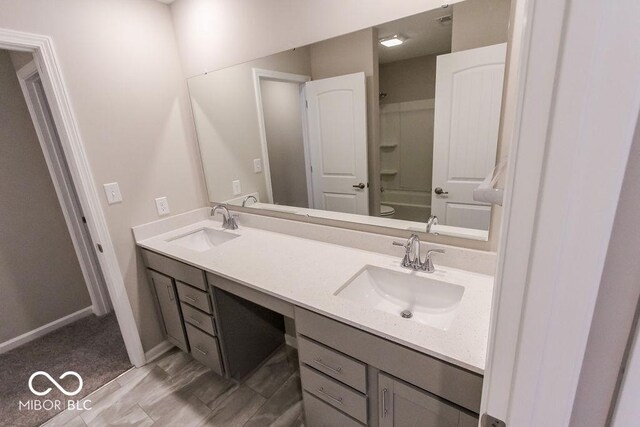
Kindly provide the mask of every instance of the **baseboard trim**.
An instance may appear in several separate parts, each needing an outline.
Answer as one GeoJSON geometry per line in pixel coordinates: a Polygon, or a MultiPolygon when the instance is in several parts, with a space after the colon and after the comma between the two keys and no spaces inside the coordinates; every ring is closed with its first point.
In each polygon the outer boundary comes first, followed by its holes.
{"type": "Polygon", "coordinates": [[[55,330],[88,316],[93,314],[93,305],[85,308],[54,321],[37,328],[31,331],[9,340],[2,343],[0,343],[0,355],[43,336],[55,330]]]}
{"type": "Polygon", "coordinates": [[[291,335],[285,334],[285,340],[286,344],[296,349],[298,349],[297,339],[291,335]]]}
{"type": "Polygon", "coordinates": [[[146,364],[155,360],[175,346],[168,341],[163,341],[145,353],[146,364]]]}

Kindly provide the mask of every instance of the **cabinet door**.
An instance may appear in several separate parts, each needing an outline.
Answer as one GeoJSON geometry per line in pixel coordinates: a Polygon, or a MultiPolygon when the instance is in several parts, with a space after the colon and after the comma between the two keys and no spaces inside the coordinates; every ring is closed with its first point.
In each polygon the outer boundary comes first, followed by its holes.
{"type": "Polygon", "coordinates": [[[379,404],[379,427],[412,427],[416,426],[433,427],[459,427],[461,411],[431,394],[400,381],[387,375],[380,373],[378,378],[379,404]]]}
{"type": "Polygon", "coordinates": [[[149,271],[150,277],[154,288],[158,303],[158,307],[161,315],[167,339],[174,344],[183,350],[188,351],[186,341],[184,328],[181,317],[178,299],[176,297],[176,291],[172,279],[154,271],[149,271]]]}

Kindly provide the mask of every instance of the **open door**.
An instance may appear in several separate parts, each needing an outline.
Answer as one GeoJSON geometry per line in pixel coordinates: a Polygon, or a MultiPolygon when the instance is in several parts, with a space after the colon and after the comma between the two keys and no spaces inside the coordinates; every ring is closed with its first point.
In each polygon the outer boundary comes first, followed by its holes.
{"type": "Polygon", "coordinates": [[[491,206],[473,200],[473,192],[495,165],[507,43],[495,45],[438,56],[437,61],[434,130],[433,183],[431,210],[444,224],[467,228],[489,230],[491,206]]]}
{"type": "Polygon", "coordinates": [[[346,213],[368,215],[367,133],[365,76],[364,72],[336,77],[312,81],[305,83],[307,106],[307,113],[313,194],[313,208],[346,213]]]}

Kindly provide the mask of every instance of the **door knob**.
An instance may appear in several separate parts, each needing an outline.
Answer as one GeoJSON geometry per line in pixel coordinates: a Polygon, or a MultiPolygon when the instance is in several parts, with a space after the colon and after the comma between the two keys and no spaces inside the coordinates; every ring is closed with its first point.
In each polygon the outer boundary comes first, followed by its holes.
{"type": "Polygon", "coordinates": [[[449,194],[449,193],[445,191],[440,187],[436,187],[434,190],[435,194],[440,195],[444,195],[449,194]]]}
{"type": "Polygon", "coordinates": [[[365,184],[364,183],[361,183],[351,186],[355,188],[363,189],[365,188],[365,184]]]}

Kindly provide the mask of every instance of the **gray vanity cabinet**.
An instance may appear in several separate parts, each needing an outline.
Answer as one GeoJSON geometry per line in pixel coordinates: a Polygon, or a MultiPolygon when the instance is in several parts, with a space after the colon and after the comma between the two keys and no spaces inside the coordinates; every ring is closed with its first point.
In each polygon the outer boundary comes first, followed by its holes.
{"type": "Polygon", "coordinates": [[[477,426],[482,386],[482,376],[326,317],[301,308],[295,307],[295,315],[305,412],[305,424],[312,427],[321,426],[361,425],[387,427],[393,426],[458,427],[477,426]]]}
{"type": "Polygon", "coordinates": [[[155,294],[159,313],[160,314],[166,338],[172,343],[184,351],[188,351],[188,347],[180,311],[178,298],[173,279],[160,273],[148,269],[148,274],[155,294]]]}
{"type": "Polygon", "coordinates": [[[468,427],[477,426],[478,420],[457,408],[431,394],[383,373],[378,373],[378,400],[379,404],[378,417],[380,427],[411,427],[420,425],[426,427],[468,427]]]}

